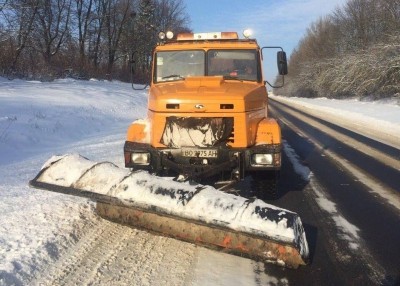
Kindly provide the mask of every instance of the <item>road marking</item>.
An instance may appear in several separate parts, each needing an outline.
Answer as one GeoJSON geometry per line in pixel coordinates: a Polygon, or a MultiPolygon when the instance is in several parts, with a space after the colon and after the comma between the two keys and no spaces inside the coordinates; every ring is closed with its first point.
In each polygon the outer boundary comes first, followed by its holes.
{"type": "MultiPolygon", "coordinates": [[[[371,157],[385,165],[400,171],[400,161],[394,158],[383,153],[379,150],[356,140],[333,129],[321,123],[298,112],[288,108],[284,110],[286,112],[318,129],[320,131],[326,134],[330,135],[334,134],[334,138],[348,146],[361,152],[371,157]]],[[[275,112],[277,110],[272,107],[275,112]]]]}
{"type": "MultiPolygon", "coordinates": [[[[373,193],[378,195],[386,200],[390,204],[400,211],[400,197],[396,191],[389,187],[378,181],[373,179],[370,175],[358,167],[338,155],[334,152],[330,150],[325,149],[324,145],[317,139],[310,134],[301,130],[294,124],[289,120],[280,115],[280,120],[291,129],[300,135],[311,140],[315,145],[315,146],[321,150],[322,154],[327,156],[338,164],[338,165],[352,174],[364,185],[373,193]]],[[[322,131],[328,134],[334,133],[336,135],[333,137],[340,139],[336,136],[337,131],[327,127],[322,129],[323,125],[318,123],[319,127],[313,124],[313,120],[306,118],[304,121],[305,116],[297,116],[292,112],[291,114],[303,121],[308,123],[313,126],[318,128],[322,131]],[[331,133],[326,130],[329,129],[331,133]]],[[[273,112],[279,114],[277,110],[271,106],[270,107],[273,112]]],[[[347,145],[348,143],[341,141],[347,145]]],[[[357,148],[357,150],[363,151],[357,148]]]]}
{"type": "Polygon", "coordinates": [[[271,101],[288,105],[298,110],[301,110],[306,113],[320,119],[337,124],[339,123],[343,128],[347,129],[379,142],[386,144],[395,148],[400,149],[400,143],[399,139],[400,135],[400,129],[398,124],[375,118],[373,124],[369,123],[368,129],[364,127],[371,117],[363,115],[359,113],[355,114],[360,118],[360,121],[353,121],[351,120],[354,114],[346,110],[338,112],[338,110],[327,106],[318,106],[318,109],[315,108],[316,106],[309,102],[303,101],[294,101],[289,98],[280,96],[270,96],[271,101]],[[387,130],[391,130],[388,134],[387,130]]]}

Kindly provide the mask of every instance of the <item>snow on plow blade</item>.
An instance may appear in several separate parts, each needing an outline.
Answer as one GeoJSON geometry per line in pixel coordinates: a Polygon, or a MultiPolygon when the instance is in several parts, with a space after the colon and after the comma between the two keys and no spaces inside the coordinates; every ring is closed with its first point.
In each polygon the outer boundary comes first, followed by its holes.
{"type": "Polygon", "coordinates": [[[97,211],[101,216],[113,221],[149,230],[182,240],[211,247],[221,248],[225,251],[250,257],[292,268],[307,264],[309,254],[307,242],[301,221],[297,214],[265,203],[257,199],[252,200],[219,191],[210,186],[196,185],[176,182],[170,179],[157,177],[143,171],[130,172],[126,169],[122,169],[109,162],[96,163],[78,155],[66,155],[51,158],[34,179],[30,181],[30,185],[36,188],[78,196],[90,198],[97,201],[97,211]]]}

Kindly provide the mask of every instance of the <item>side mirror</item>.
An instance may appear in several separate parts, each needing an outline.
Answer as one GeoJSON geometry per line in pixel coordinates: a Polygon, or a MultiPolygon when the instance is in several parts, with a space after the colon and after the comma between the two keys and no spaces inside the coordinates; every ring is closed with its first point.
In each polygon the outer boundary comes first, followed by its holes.
{"type": "Polygon", "coordinates": [[[277,54],[277,63],[278,71],[280,75],[287,75],[288,73],[288,68],[286,54],[284,51],[278,51],[277,54]]]}
{"type": "Polygon", "coordinates": [[[136,57],[137,51],[134,51],[131,55],[130,59],[129,60],[131,74],[134,75],[136,70],[136,57]]]}
{"type": "Polygon", "coordinates": [[[149,84],[148,85],[148,80],[143,78],[144,75],[146,79],[148,77],[142,73],[141,70],[138,70],[137,63],[138,52],[134,51],[131,55],[129,61],[131,76],[131,80],[132,88],[135,90],[143,90],[147,88],[149,84]]]}
{"type": "Polygon", "coordinates": [[[288,73],[288,67],[286,54],[283,49],[282,47],[276,46],[268,46],[266,47],[262,47],[261,50],[262,54],[264,49],[277,49],[281,50],[277,52],[277,63],[278,73],[281,77],[280,78],[282,79],[280,85],[273,85],[269,82],[266,79],[265,82],[266,83],[273,88],[280,88],[284,86],[284,75],[287,75],[288,73]]]}

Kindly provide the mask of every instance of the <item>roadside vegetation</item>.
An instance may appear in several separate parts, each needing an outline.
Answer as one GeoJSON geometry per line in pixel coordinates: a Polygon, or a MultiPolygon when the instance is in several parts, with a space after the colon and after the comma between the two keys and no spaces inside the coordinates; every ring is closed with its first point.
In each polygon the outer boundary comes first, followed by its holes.
{"type": "Polygon", "coordinates": [[[285,87],[275,92],[287,96],[341,98],[350,97],[378,99],[388,97],[400,97],[400,0],[350,0],[342,7],[338,7],[332,14],[320,19],[309,27],[305,35],[291,55],[289,61],[289,74],[285,80],[285,87]]]}
{"type": "Polygon", "coordinates": [[[136,51],[136,81],[140,81],[145,75],[150,64],[151,52],[159,32],[171,29],[176,32],[188,31],[189,20],[183,0],[0,0],[0,76],[11,78],[24,78],[46,80],[67,76],[82,78],[96,77],[129,81],[129,57],[136,51]]]}
{"type": "MultiPolygon", "coordinates": [[[[0,77],[35,79],[45,81],[63,77],[88,78],[130,80],[130,66],[129,61],[134,51],[136,60],[134,82],[144,82],[147,77],[150,64],[152,47],[156,44],[158,31],[172,30],[176,33],[190,31],[190,19],[183,0],[0,0],[0,77]]],[[[337,8],[330,14],[311,24],[289,59],[289,74],[285,80],[285,87],[275,92],[287,96],[342,98],[346,97],[371,98],[400,97],[400,0],[348,0],[346,4],[337,8]]]]}

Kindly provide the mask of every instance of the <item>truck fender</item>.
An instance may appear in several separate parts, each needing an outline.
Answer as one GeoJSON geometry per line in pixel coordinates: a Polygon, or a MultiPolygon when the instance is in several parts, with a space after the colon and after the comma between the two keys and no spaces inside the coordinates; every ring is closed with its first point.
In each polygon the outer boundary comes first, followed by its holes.
{"type": "Polygon", "coordinates": [[[275,119],[271,118],[265,118],[258,123],[256,136],[255,145],[272,144],[280,144],[281,142],[281,131],[280,127],[278,123],[275,119]]]}
{"type": "Polygon", "coordinates": [[[151,131],[150,125],[150,121],[147,119],[140,119],[135,121],[128,127],[127,134],[127,138],[126,136],[127,141],[133,142],[146,143],[150,143],[150,129],[151,131]]]}

